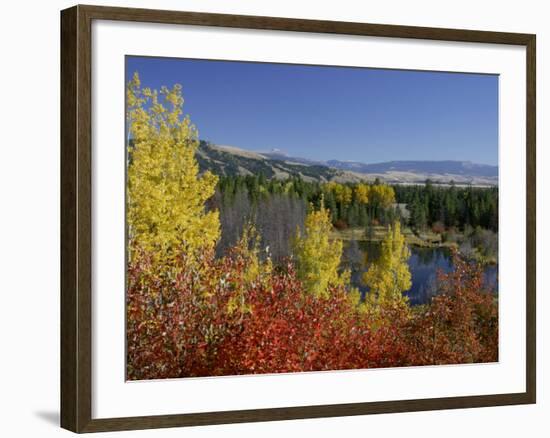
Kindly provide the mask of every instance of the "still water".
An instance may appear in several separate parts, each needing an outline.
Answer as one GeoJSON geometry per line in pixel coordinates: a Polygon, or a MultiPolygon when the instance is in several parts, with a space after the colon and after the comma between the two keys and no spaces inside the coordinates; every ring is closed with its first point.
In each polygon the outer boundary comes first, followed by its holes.
{"type": "MultiPolygon", "coordinates": [[[[450,272],[453,268],[452,261],[449,250],[445,248],[425,248],[410,246],[411,254],[409,261],[409,267],[412,278],[412,288],[406,292],[412,305],[425,304],[438,293],[437,282],[437,271],[450,272]]],[[[352,271],[352,284],[360,290],[364,295],[369,289],[363,285],[361,281],[362,274],[367,270],[370,263],[376,262],[380,252],[380,243],[376,242],[354,241],[345,242],[343,258],[344,265],[352,271]],[[367,262],[365,266],[365,255],[367,262]]],[[[487,266],[484,272],[486,285],[496,290],[498,271],[498,266],[487,266]]]]}

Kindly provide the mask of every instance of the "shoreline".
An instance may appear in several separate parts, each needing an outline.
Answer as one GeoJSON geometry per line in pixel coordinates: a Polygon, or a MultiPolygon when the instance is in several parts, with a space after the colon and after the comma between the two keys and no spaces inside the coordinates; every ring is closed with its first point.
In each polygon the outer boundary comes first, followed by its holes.
{"type": "MultiPolygon", "coordinates": [[[[442,235],[429,231],[422,232],[417,235],[408,227],[403,227],[402,232],[408,245],[423,248],[429,248],[433,249],[444,248],[450,249],[459,247],[458,241],[465,239],[464,233],[454,232],[454,241],[443,242],[442,235]]],[[[387,230],[387,227],[381,226],[373,226],[373,231],[371,236],[367,238],[364,227],[349,228],[341,230],[333,228],[330,234],[330,239],[346,241],[381,242],[387,230]]],[[[479,254],[469,259],[484,265],[498,265],[498,261],[495,257],[488,258],[479,254]]]]}

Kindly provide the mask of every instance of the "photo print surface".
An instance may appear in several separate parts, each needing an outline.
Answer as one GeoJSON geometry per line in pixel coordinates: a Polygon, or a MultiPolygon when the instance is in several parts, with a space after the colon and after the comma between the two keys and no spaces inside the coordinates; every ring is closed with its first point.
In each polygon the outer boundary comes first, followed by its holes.
{"type": "Polygon", "coordinates": [[[498,75],[128,56],[126,62],[126,155],[126,375],[131,380],[262,374],[498,362],[498,75]]]}

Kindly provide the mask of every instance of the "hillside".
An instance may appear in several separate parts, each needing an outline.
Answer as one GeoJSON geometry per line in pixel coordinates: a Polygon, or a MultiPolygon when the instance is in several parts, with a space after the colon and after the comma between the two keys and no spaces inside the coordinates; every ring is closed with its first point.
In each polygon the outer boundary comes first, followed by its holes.
{"type": "Polygon", "coordinates": [[[197,155],[197,160],[202,171],[209,170],[219,175],[246,175],[263,173],[268,178],[286,179],[293,176],[299,176],[307,181],[328,181],[338,179],[338,176],[347,174],[346,172],[323,165],[316,164],[306,165],[296,162],[273,159],[258,153],[247,151],[233,147],[213,145],[205,142],[201,142],[197,155]]]}
{"type": "Polygon", "coordinates": [[[382,163],[367,164],[362,162],[331,160],[324,162],[289,156],[278,150],[267,152],[254,152],[231,146],[215,145],[202,141],[196,156],[202,171],[209,170],[220,175],[245,175],[262,173],[268,178],[285,179],[292,176],[299,176],[307,181],[328,181],[347,182],[372,181],[377,178],[388,183],[399,184],[423,184],[428,178],[435,183],[446,184],[450,183],[486,186],[498,185],[498,166],[478,164],[467,161],[394,161],[382,163]]]}
{"type": "Polygon", "coordinates": [[[481,164],[476,164],[469,161],[395,161],[380,163],[368,164],[357,162],[331,160],[325,163],[331,167],[348,170],[352,170],[363,173],[378,173],[390,171],[418,172],[438,174],[443,174],[447,173],[483,177],[490,177],[498,175],[498,170],[497,166],[493,166],[481,164]]]}

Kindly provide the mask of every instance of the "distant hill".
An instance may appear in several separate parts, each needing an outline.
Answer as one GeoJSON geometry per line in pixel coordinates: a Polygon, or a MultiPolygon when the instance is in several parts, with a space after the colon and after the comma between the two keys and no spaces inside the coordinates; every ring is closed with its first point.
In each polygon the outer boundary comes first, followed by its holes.
{"type": "Polygon", "coordinates": [[[429,179],[435,183],[446,184],[453,182],[457,184],[498,185],[498,166],[473,163],[469,161],[397,161],[369,164],[351,161],[330,160],[325,162],[290,156],[279,150],[274,150],[267,152],[254,152],[231,146],[215,145],[201,141],[197,156],[202,171],[209,169],[218,175],[246,175],[263,173],[268,178],[286,179],[291,176],[298,176],[308,181],[326,181],[349,182],[372,181],[377,178],[388,183],[401,184],[420,184],[429,179]]]}
{"type": "Polygon", "coordinates": [[[201,170],[209,170],[219,175],[247,175],[263,173],[268,178],[286,179],[292,176],[299,176],[307,181],[330,181],[347,172],[317,164],[306,165],[291,160],[275,159],[263,154],[228,146],[213,145],[202,141],[198,151],[197,158],[201,170]]]}
{"type": "Polygon", "coordinates": [[[331,160],[325,163],[334,168],[369,174],[375,173],[398,172],[404,172],[445,175],[446,174],[461,175],[469,177],[488,177],[486,178],[498,177],[498,167],[489,165],[473,163],[469,161],[397,161],[369,164],[358,162],[331,160]]]}

